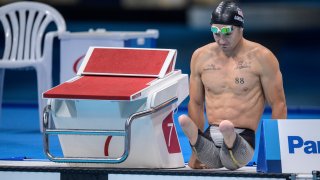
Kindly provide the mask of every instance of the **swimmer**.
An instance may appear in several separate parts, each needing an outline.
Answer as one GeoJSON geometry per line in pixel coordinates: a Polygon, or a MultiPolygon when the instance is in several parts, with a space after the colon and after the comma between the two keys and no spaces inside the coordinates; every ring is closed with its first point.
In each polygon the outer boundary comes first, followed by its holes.
{"type": "Polygon", "coordinates": [[[244,23],[244,17],[242,12],[237,3],[230,1],[222,1],[212,13],[211,20],[211,29],[215,42],[211,43],[199,48],[193,53],[190,64],[191,68],[190,81],[190,100],[188,106],[188,115],[180,115],[179,122],[185,134],[188,138],[193,151],[188,164],[190,168],[220,168],[224,167],[230,170],[235,170],[244,166],[252,159],[255,147],[255,133],[261,117],[263,113],[266,102],[271,106],[273,119],[287,119],[287,109],[282,78],[278,61],[274,54],[267,48],[257,43],[248,40],[243,37],[244,23]],[[206,118],[208,121],[209,127],[203,132],[205,122],[204,111],[206,111],[206,118]]]}

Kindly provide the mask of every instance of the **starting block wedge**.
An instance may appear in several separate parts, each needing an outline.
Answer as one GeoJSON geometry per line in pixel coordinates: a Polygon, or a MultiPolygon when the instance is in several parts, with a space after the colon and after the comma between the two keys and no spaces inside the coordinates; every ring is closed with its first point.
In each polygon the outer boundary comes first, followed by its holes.
{"type": "Polygon", "coordinates": [[[99,163],[106,167],[145,168],[173,168],[184,167],[184,162],[173,118],[173,112],[189,94],[188,75],[182,74],[180,70],[174,70],[177,53],[175,49],[115,48],[99,47],[90,47],[79,69],[77,76],[45,92],[42,97],[49,100],[44,111],[43,125],[44,133],[44,150],[49,159],[55,162],[71,163],[74,165],[78,163],[99,163]],[[58,135],[64,157],[56,157],[50,151],[49,135],[58,135]]]}

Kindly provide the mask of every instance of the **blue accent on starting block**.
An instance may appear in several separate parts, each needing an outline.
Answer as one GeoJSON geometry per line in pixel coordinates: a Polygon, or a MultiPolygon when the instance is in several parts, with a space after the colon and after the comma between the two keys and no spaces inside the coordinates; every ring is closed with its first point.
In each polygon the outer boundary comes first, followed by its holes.
{"type": "Polygon", "coordinates": [[[276,120],[267,119],[263,119],[261,125],[260,140],[259,145],[259,149],[257,163],[257,172],[274,173],[281,173],[282,171],[281,165],[280,148],[279,138],[278,123],[276,120]]]}

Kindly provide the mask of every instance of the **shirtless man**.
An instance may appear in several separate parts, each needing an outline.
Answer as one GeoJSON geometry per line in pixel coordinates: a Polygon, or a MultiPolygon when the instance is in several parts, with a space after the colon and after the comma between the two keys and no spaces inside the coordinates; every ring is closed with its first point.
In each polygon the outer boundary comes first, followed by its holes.
{"type": "Polygon", "coordinates": [[[231,170],[235,170],[246,165],[253,157],[255,145],[255,133],[264,109],[265,101],[272,107],[272,119],[286,119],[287,115],[287,110],[282,79],[282,75],[279,68],[279,64],[272,52],[260,44],[249,41],[243,38],[243,15],[241,10],[236,3],[223,0],[212,14],[211,23],[211,28],[215,42],[201,47],[194,52],[191,61],[190,88],[190,101],[188,105],[188,112],[189,116],[183,114],[179,118],[179,122],[183,130],[190,142],[193,152],[188,165],[192,168],[219,168],[224,167],[231,170]],[[209,126],[207,130],[203,132],[205,122],[204,111],[204,106],[206,109],[206,113],[209,126]]]}

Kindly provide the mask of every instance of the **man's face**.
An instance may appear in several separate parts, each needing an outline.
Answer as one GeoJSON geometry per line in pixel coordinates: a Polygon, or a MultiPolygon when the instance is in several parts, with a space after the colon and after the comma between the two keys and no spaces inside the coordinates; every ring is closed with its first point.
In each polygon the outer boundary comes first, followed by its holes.
{"type": "Polygon", "coordinates": [[[215,40],[218,44],[220,48],[224,51],[231,51],[235,48],[239,41],[242,37],[242,28],[236,26],[228,25],[216,24],[212,24],[211,29],[212,32],[215,40]]]}

